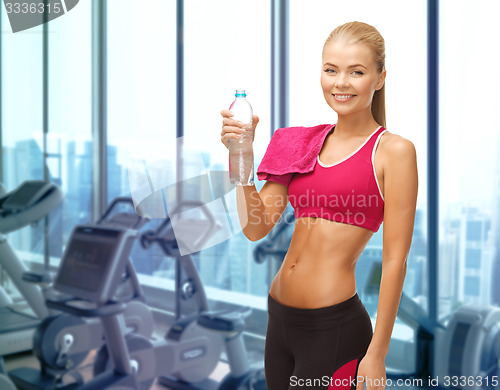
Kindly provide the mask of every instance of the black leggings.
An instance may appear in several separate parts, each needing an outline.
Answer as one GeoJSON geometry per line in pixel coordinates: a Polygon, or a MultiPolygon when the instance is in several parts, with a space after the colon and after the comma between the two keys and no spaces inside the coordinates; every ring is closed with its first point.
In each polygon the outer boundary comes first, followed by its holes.
{"type": "Polygon", "coordinates": [[[322,389],[356,389],[355,382],[360,361],[365,355],[372,338],[373,330],[369,315],[356,292],[352,298],[332,306],[309,309],[292,307],[281,304],[268,294],[268,324],[265,345],[265,370],[267,390],[322,389]]]}

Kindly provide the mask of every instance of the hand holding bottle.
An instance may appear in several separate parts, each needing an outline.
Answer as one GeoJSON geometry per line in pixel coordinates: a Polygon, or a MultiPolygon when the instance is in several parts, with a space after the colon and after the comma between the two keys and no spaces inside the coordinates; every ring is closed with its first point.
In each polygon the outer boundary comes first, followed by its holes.
{"type": "Polygon", "coordinates": [[[220,114],[224,117],[223,122],[223,128],[221,140],[229,150],[229,168],[231,184],[243,186],[249,186],[254,185],[254,156],[252,143],[254,139],[254,131],[255,127],[258,122],[258,118],[253,116],[253,111],[251,105],[246,99],[246,94],[244,90],[236,90],[236,98],[230,107],[229,111],[223,110],[220,114]]]}
{"type": "MultiPolygon", "coordinates": [[[[234,113],[227,109],[223,109],[220,113],[223,118],[223,123],[221,135],[221,141],[229,151],[229,144],[231,139],[238,139],[245,131],[245,124],[242,122],[234,118],[234,113]]],[[[260,120],[257,115],[253,115],[252,122],[252,131],[253,129],[252,143],[254,140],[256,127],[260,120]]]]}

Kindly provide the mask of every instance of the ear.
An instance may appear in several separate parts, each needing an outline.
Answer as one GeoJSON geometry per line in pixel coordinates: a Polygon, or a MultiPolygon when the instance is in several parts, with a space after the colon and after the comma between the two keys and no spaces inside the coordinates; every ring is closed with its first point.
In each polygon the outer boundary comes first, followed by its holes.
{"type": "Polygon", "coordinates": [[[375,89],[376,90],[378,91],[379,90],[382,88],[385,82],[386,74],[386,69],[384,69],[381,73],[375,89]]]}

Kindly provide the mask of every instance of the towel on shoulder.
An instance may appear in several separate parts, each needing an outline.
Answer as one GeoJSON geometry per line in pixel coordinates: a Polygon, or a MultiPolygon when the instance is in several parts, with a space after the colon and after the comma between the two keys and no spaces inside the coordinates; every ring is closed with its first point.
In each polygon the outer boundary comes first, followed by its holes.
{"type": "Polygon", "coordinates": [[[280,128],[275,131],[271,139],[264,156],[257,170],[257,176],[259,180],[267,180],[274,181],[287,186],[295,173],[305,173],[310,172],[314,169],[317,159],[327,135],[334,126],[331,124],[324,124],[311,127],[292,127],[280,128]]]}

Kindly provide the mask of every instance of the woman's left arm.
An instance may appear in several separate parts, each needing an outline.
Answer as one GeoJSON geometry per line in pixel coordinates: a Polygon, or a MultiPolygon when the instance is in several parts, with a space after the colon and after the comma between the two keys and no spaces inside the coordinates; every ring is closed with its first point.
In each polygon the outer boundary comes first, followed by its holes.
{"type": "Polygon", "coordinates": [[[401,298],[407,265],[407,260],[412,240],[416,208],[418,185],[416,150],[412,142],[406,139],[396,135],[384,145],[384,159],[383,163],[384,177],[384,211],[382,269],[382,274],[376,323],[374,333],[368,351],[385,357],[387,355],[392,332],[401,298]]]}
{"type": "MultiPolygon", "coordinates": [[[[397,135],[393,135],[384,144],[380,143],[379,149],[383,149],[383,159],[382,164],[384,172],[384,215],[383,238],[382,271],[377,317],[374,333],[370,344],[364,359],[365,367],[365,373],[380,373],[383,369],[385,381],[385,358],[388,352],[392,332],[401,298],[406,271],[407,261],[412,239],[416,207],[418,184],[416,153],[413,143],[406,139],[397,135]]],[[[368,389],[373,388],[369,384],[368,389]]]]}

